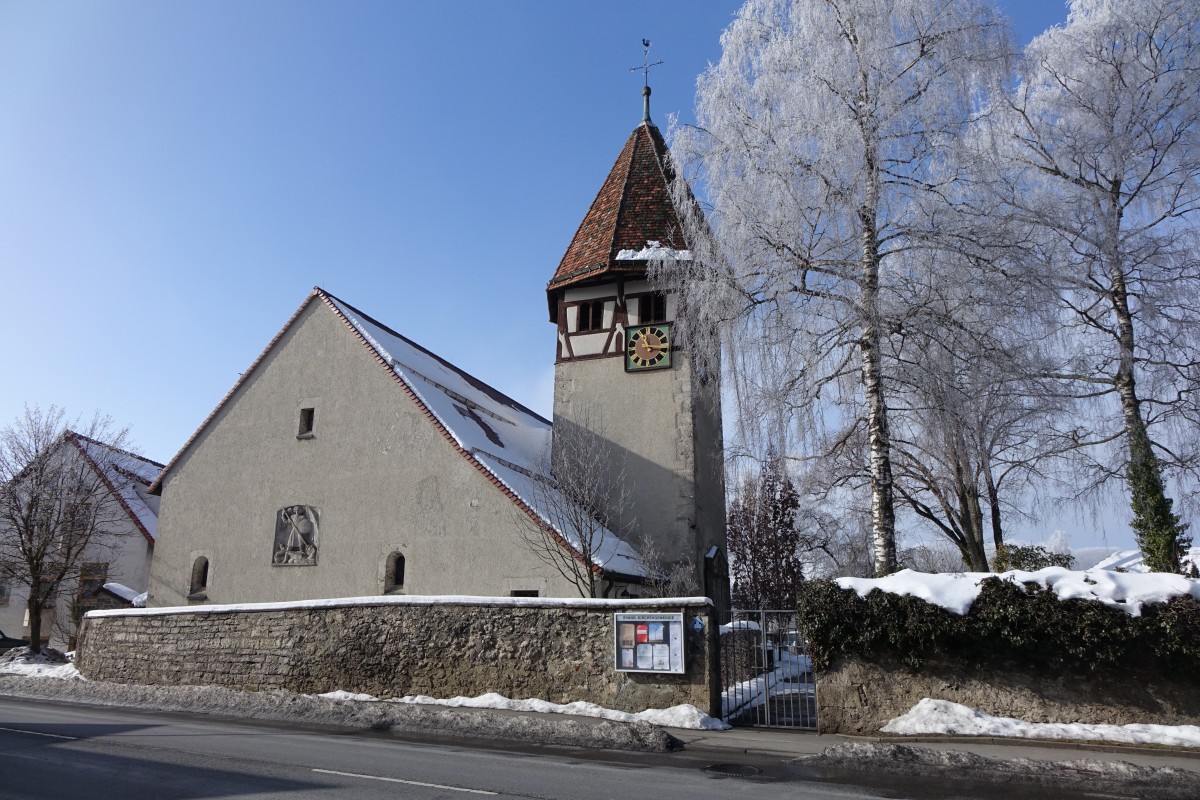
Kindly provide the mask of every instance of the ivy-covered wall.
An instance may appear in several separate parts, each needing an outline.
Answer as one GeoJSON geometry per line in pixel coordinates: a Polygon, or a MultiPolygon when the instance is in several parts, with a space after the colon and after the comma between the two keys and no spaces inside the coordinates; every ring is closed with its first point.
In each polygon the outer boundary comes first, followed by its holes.
{"type": "Polygon", "coordinates": [[[979,596],[966,615],[958,615],[918,598],[875,591],[864,597],[829,580],[806,583],[798,599],[817,676],[818,715],[822,732],[873,733],[892,718],[906,712],[923,697],[951,700],[991,714],[1044,722],[1200,724],[1200,691],[1193,677],[1200,674],[1200,603],[1188,596],[1145,606],[1139,618],[1092,600],[1059,600],[1052,590],[990,578],[983,582],[979,596]]]}

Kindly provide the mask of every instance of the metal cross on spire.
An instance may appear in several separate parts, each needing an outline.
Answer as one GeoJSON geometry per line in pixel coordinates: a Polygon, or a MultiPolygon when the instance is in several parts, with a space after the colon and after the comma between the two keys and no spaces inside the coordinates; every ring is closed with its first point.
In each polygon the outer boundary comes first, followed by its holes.
{"type": "Polygon", "coordinates": [[[644,85],[642,93],[644,102],[643,121],[650,122],[649,101],[651,91],[648,82],[648,77],[650,68],[663,64],[662,60],[652,63],[649,62],[649,50],[651,43],[649,39],[643,38],[642,42],[644,50],[644,65],[631,67],[629,72],[643,71],[644,79],[644,85]]]}

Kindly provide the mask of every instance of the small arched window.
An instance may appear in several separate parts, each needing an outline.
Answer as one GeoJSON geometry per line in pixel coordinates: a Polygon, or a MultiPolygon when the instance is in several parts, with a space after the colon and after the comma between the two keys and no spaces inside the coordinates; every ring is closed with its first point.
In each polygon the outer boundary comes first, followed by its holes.
{"type": "Polygon", "coordinates": [[[209,580],[209,561],[207,557],[201,556],[196,558],[193,564],[188,599],[200,600],[207,599],[206,592],[209,580]]]}
{"type": "Polygon", "coordinates": [[[397,593],[403,590],[405,578],[405,558],[402,553],[392,552],[387,559],[385,572],[384,593],[397,593]]]}

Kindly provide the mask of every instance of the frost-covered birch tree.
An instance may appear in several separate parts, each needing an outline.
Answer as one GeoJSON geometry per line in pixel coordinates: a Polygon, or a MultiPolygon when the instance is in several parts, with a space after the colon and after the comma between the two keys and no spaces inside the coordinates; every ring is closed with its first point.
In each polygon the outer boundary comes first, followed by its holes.
{"type": "MultiPolygon", "coordinates": [[[[674,149],[681,176],[696,184],[708,201],[710,231],[695,214],[687,222],[697,264],[676,272],[670,264],[656,265],[655,275],[681,293],[685,312],[679,332],[698,360],[721,339],[729,349],[755,349],[773,369],[766,406],[741,408],[743,419],[812,408],[809,442],[814,456],[829,455],[857,440],[867,443],[861,458],[871,498],[871,525],[876,573],[896,570],[895,509],[885,340],[901,315],[895,286],[905,280],[901,256],[913,248],[914,202],[940,192],[949,173],[938,166],[950,143],[967,122],[982,76],[1006,55],[1006,33],[987,4],[966,0],[749,0],[722,37],[722,58],[699,78],[695,126],[675,131],[674,149]]],[[[750,381],[734,375],[732,383],[743,390],[750,381]]]]}
{"type": "MultiPolygon", "coordinates": [[[[982,119],[983,141],[998,161],[994,179],[996,210],[1031,228],[1045,256],[1031,277],[1052,292],[1059,302],[1067,350],[1059,377],[1073,382],[1077,396],[1093,400],[1098,441],[1121,439],[1136,534],[1152,568],[1177,570],[1187,540],[1164,487],[1163,464],[1195,469],[1199,462],[1195,433],[1200,417],[1200,362],[1196,357],[1200,319],[1200,243],[1196,234],[1200,204],[1200,7],[1192,0],[1074,0],[1065,26],[1050,29],[1028,45],[1019,86],[982,119]]],[[[1121,474],[1112,468],[1101,478],[1121,474]]]]}

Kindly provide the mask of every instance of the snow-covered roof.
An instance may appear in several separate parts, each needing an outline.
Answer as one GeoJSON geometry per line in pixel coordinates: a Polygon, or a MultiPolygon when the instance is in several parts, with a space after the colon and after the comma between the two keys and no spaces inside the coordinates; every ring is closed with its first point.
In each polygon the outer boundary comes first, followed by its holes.
{"type": "MultiPolygon", "coordinates": [[[[552,527],[554,518],[544,506],[547,502],[562,506],[566,502],[544,475],[551,434],[551,423],[500,392],[328,293],[320,295],[342,316],[435,419],[466,457],[512,494],[514,499],[543,523],[552,527]]],[[[645,575],[636,550],[614,533],[603,528],[594,533],[593,561],[598,568],[633,576],[645,575]]],[[[573,530],[555,531],[573,548],[579,552],[580,533],[573,530]]]]}
{"type": "MultiPolygon", "coordinates": [[[[1120,572],[1146,573],[1150,571],[1144,562],[1144,556],[1140,550],[1134,549],[1117,552],[1099,562],[1094,568],[1120,572]]],[[[1193,546],[1181,559],[1185,567],[1195,567],[1200,571],[1200,546],[1193,546]]]]}
{"type": "Polygon", "coordinates": [[[165,467],[160,463],[74,432],[68,432],[67,436],[92,465],[100,472],[113,495],[148,541],[153,542],[156,535],[159,498],[148,494],[148,488],[165,467]]]}
{"type": "Polygon", "coordinates": [[[1074,571],[1059,567],[1049,567],[1035,571],[1014,570],[1001,573],[920,573],[907,569],[878,579],[840,578],[836,582],[842,589],[852,589],[863,598],[874,589],[894,594],[914,596],[958,614],[966,614],[979,594],[982,581],[993,576],[1020,585],[1033,583],[1053,590],[1060,599],[1077,599],[1094,600],[1124,611],[1132,616],[1140,616],[1142,606],[1147,603],[1163,602],[1177,596],[1187,595],[1200,600],[1200,581],[1165,573],[1119,573],[1095,568],[1085,571],[1074,571]]]}
{"type": "Polygon", "coordinates": [[[619,261],[636,261],[669,260],[692,261],[692,252],[685,249],[681,250],[663,246],[659,241],[650,240],[645,247],[638,249],[621,249],[614,258],[619,261]]]}
{"type": "Polygon", "coordinates": [[[104,584],[102,588],[112,594],[132,604],[142,593],[116,582],[109,582],[104,584]]]}

